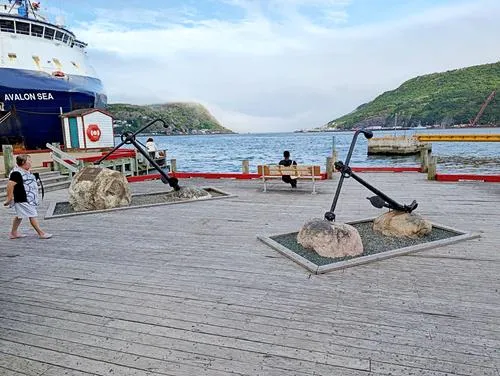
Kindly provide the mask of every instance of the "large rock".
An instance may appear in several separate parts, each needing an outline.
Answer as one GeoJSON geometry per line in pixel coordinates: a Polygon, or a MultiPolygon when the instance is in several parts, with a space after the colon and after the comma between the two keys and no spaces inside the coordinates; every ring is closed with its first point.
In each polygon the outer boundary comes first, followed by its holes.
{"type": "Polygon", "coordinates": [[[131,199],[131,195],[129,185],[124,175],[120,172],[109,169],[96,166],[87,166],[78,172],[73,179],[69,188],[69,202],[75,211],[101,210],[130,205],[131,199]]]}
{"type": "Polygon", "coordinates": [[[209,198],[213,196],[208,192],[207,191],[200,188],[186,186],[188,187],[181,187],[181,189],[177,191],[173,190],[170,194],[170,198],[171,197],[174,199],[184,199],[182,200],[192,199],[209,198]]]}
{"type": "Polygon", "coordinates": [[[355,256],[363,253],[363,245],[359,233],[354,227],[347,224],[332,222],[321,219],[312,219],[304,224],[297,236],[297,242],[307,249],[313,250],[321,256],[333,258],[348,256],[355,256]]]}
{"type": "Polygon", "coordinates": [[[398,211],[390,211],[383,214],[376,218],[373,223],[373,230],[387,236],[403,238],[405,237],[414,238],[418,238],[430,233],[432,230],[432,224],[417,214],[398,211]]]}

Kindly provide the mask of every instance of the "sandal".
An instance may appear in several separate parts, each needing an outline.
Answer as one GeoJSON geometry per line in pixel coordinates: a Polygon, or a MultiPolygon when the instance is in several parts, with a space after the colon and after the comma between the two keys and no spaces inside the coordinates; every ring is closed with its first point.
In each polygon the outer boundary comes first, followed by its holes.
{"type": "Polygon", "coordinates": [[[9,234],[9,239],[14,239],[23,238],[27,236],[23,234],[21,234],[15,235],[11,234],[9,234]]]}
{"type": "Polygon", "coordinates": [[[39,235],[39,238],[42,239],[49,239],[53,237],[53,234],[48,233],[44,233],[44,235],[39,235]]]}

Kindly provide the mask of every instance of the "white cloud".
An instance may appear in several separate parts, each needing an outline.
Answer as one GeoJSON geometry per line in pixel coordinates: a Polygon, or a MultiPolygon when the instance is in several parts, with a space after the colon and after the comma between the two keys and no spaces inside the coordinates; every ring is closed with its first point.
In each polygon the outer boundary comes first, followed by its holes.
{"type": "MultiPolygon", "coordinates": [[[[295,10],[304,5],[326,6],[332,12],[346,12],[347,1],[322,0],[271,0],[276,7],[289,7],[280,14],[287,16],[277,22],[253,2],[242,0],[225,0],[249,10],[246,17],[238,21],[208,20],[196,22],[189,26],[177,21],[153,28],[128,29],[119,21],[116,26],[108,15],[76,31],[79,38],[89,43],[92,61],[106,85],[110,102],[153,103],[184,100],[202,102],[228,127],[239,132],[286,131],[319,126],[371,99],[382,91],[391,89],[415,75],[496,61],[500,58],[500,47],[496,41],[500,31],[500,3],[488,0],[435,9],[387,23],[338,28],[322,26],[298,14],[295,10]]],[[[338,21],[349,14],[332,13],[338,21]]]]}

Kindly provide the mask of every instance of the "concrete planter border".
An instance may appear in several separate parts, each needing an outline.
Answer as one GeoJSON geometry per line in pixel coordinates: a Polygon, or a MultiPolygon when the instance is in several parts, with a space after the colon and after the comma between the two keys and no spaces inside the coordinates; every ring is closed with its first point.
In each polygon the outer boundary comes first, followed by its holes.
{"type": "MultiPolygon", "coordinates": [[[[64,214],[54,214],[58,203],[69,203],[66,201],[50,202],[48,209],[43,219],[50,219],[68,217],[109,212],[113,211],[126,210],[149,207],[166,205],[181,204],[200,201],[221,199],[233,197],[237,196],[213,187],[202,187],[200,188],[208,192],[212,191],[217,193],[221,196],[211,197],[204,197],[193,199],[188,199],[169,202],[163,202],[139,205],[133,205],[114,208],[101,210],[95,210],[76,212],[64,214]]],[[[158,195],[168,193],[164,191],[159,191],[157,192],[137,194],[133,194],[132,197],[158,195]]]]}
{"type": "MultiPolygon", "coordinates": [[[[318,265],[272,239],[274,237],[285,235],[290,235],[297,232],[281,234],[275,234],[267,236],[258,235],[257,238],[283,255],[289,258],[309,271],[314,274],[320,274],[365,264],[430,249],[480,237],[480,233],[470,233],[444,225],[432,223],[433,227],[456,233],[458,235],[434,241],[425,242],[415,245],[386,251],[382,251],[378,253],[362,256],[357,256],[348,260],[332,262],[331,264],[322,265],[318,265]]],[[[376,218],[368,218],[345,223],[352,225],[358,223],[371,222],[376,218]]]]}

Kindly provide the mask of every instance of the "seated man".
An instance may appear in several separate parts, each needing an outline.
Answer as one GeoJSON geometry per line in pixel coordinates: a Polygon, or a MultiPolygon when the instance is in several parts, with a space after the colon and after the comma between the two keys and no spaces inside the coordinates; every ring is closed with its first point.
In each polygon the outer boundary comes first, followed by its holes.
{"type": "MultiPolygon", "coordinates": [[[[283,166],[288,167],[292,165],[298,165],[295,161],[290,159],[290,152],[287,150],[283,152],[284,159],[279,162],[280,163],[278,164],[283,166]]],[[[283,174],[282,179],[285,183],[290,183],[292,188],[296,188],[297,186],[297,180],[288,175],[284,175],[283,174]]]]}
{"type": "Polygon", "coordinates": [[[146,143],[145,145],[150,157],[154,159],[159,157],[158,147],[157,146],[152,137],[148,138],[146,143]]]}

